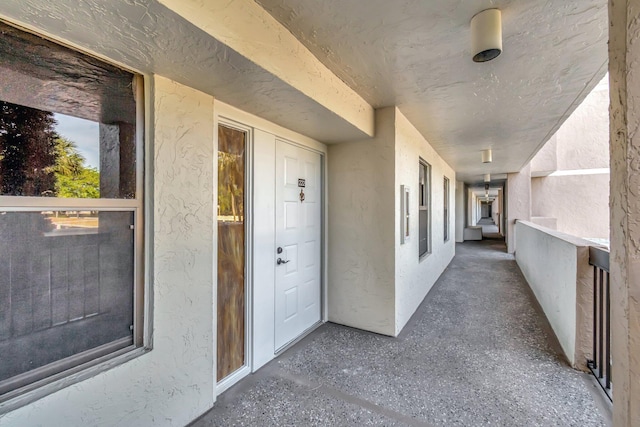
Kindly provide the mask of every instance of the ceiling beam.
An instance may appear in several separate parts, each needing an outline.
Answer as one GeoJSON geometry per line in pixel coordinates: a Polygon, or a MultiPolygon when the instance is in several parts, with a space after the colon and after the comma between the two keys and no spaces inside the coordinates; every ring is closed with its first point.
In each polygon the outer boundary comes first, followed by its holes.
{"type": "Polygon", "coordinates": [[[253,0],[159,0],[159,2],[233,50],[267,71],[329,110],[369,136],[374,136],[374,108],[349,87],[324,65],[297,39],[290,32],[253,0]]]}

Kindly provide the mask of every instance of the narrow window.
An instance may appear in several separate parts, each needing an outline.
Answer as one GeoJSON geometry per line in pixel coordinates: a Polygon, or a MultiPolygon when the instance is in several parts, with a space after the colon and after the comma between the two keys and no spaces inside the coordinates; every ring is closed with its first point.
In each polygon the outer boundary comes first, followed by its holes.
{"type": "Polygon", "coordinates": [[[141,77],[0,22],[0,67],[3,81],[0,90],[0,402],[102,361],[143,345],[143,212],[140,108],[143,94],[141,77]]]}
{"type": "Polygon", "coordinates": [[[217,382],[245,365],[245,203],[245,160],[247,133],[221,124],[218,129],[218,212],[217,220],[218,238],[217,299],[218,309],[217,336],[217,382]]]}
{"type": "Polygon", "coordinates": [[[431,252],[430,228],[431,216],[431,187],[430,183],[431,179],[431,166],[423,160],[421,159],[419,163],[419,247],[419,256],[423,257],[431,252]]]}
{"type": "Polygon", "coordinates": [[[449,220],[450,222],[449,213],[449,179],[446,177],[444,177],[444,186],[443,203],[443,207],[444,213],[443,211],[444,233],[444,240],[445,242],[449,240],[449,220]]]}

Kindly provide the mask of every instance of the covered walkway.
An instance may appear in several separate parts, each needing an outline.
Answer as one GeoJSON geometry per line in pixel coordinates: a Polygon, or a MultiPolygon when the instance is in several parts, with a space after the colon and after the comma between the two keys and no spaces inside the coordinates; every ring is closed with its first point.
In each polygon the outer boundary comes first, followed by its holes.
{"type": "Polygon", "coordinates": [[[416,314],[398,338],[391,338],[333,324],[326,324],[254,375],[250,376],[219,397],[213,409],[195,422],[193,426],[274,425],[320,425],[343,426],[351,425],[482,426],[605,426],[609,424],[607,410],[589,377],[568,367],[560,355],[545,318],[541,315],[512,255],[505,254],[504,243],[495,239],[457,245],[455,258],[429,294],[416,314]]]}

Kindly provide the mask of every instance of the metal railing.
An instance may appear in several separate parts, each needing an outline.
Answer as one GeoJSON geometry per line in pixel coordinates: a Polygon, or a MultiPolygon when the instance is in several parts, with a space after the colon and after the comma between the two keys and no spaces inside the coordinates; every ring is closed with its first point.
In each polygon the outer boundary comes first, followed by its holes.
{"type": "Polygon", "coordinates": [[[611,375],[612,367],[611,344],[611,327],[610,290],[609,267],[609,252],[607,249],[591,246],[589,254],[589,264],[593,266],[593,347],[592,360],[588,360],[588,366],[592,373],[596,378],[609,399],[612,400],[612,390],[611,375]]]}

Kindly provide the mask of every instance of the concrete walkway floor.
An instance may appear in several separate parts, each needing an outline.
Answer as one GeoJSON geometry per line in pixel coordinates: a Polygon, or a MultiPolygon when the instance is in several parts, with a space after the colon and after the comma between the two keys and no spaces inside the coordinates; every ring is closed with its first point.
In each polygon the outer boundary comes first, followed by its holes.
{"type": "Polygon", "coordinates": [[[556,342],[512,256],[505,253],[503,241],[489,240],[456,245],[457,255],[398,338],[391,338],[329,323],[324,325],[265,367],[242,381],[219,397],[213,409],[195,422],[193,426],[483,426],[605,426],[609,424],[609,414],[589,376],[569,368],[558,352],[556,342]]]}

